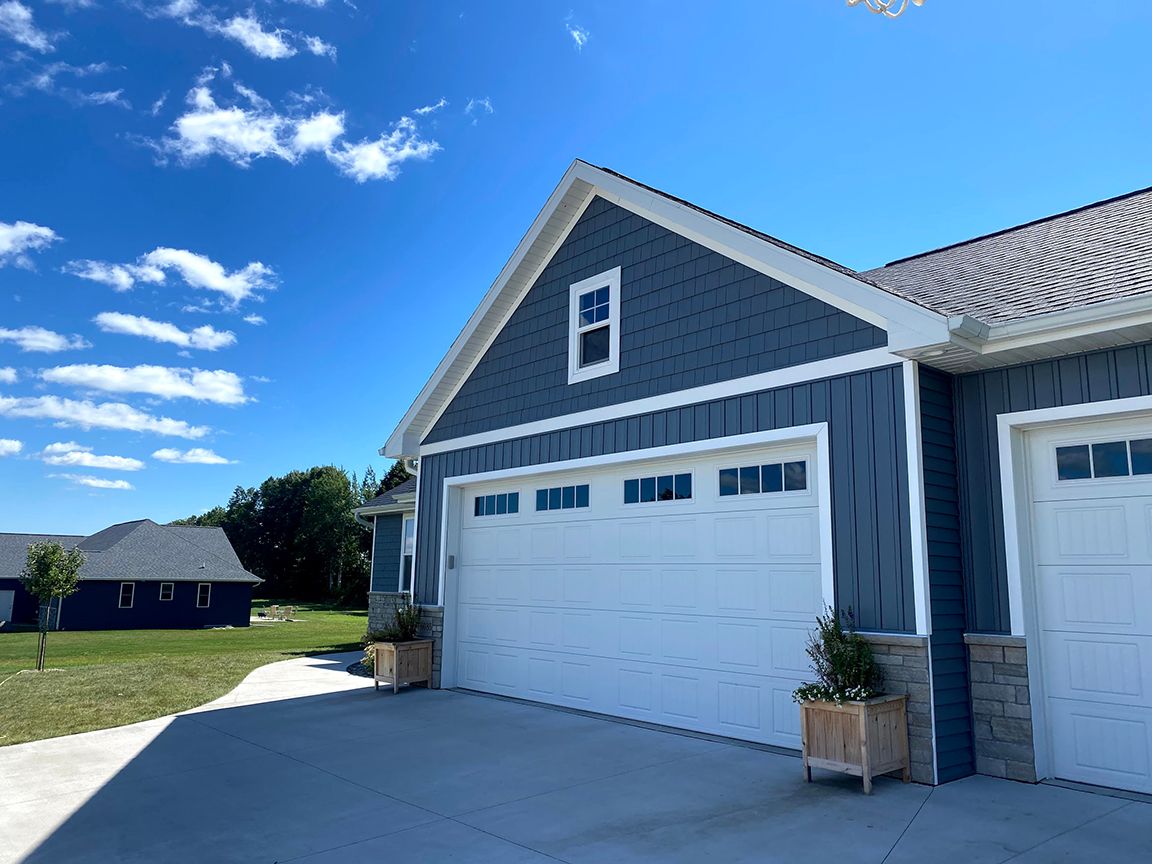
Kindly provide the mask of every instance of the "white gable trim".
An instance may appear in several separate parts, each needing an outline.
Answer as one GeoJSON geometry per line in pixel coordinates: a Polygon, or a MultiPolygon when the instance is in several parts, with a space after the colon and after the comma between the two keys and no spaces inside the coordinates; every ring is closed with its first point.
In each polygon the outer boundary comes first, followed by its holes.
{"type": "Polygon", "coordinates": [[[380,453],[393,458],[418,454],[421,439],[436,423],[593,198],[597,195],[692,240],[887,331],[890,350],[901,351],[949,342],[947,318],[857,279],[583,162],[573,163],[502,271],[380,453]]]}

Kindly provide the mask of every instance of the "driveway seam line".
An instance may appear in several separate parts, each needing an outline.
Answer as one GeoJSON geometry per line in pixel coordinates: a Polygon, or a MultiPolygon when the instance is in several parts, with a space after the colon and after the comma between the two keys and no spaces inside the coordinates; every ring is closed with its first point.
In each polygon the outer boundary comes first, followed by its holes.
{"type": "Polygon", "coordinates": [[[931,786],[929,791],[890,848],[880,863],[885,864],[901,842],[908,831],[917,819],[925,806],[932,796],[937,786],[931,786]]]}
{"type": "Polygon", "coordinates": [[[1138,802],[1129,801],[1120,806],[1070,827],[1010,856],[999,863],[1004,864],[1055,840],[1079,830],[1101,819],[1119,812],[1138,802]]]}

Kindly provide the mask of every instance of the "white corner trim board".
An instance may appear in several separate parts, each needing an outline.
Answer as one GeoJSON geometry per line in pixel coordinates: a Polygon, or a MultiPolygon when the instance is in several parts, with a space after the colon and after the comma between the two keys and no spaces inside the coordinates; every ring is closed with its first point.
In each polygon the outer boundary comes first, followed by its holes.
{"type": "Polygon", "coordinates": [[[920,418],[919,379],[919,367],[917,361],[907,360],[903,365],[904,404],[911,539],[911,561],[912,565],[916,630],[917,635],[931,635],[930,588],[928,562],[922,432],[920,418]]]}
{"type": "Polygon", "coordinates": [[[1004,522],[1005,556],[1011,632],[1013,636],[1026,636],[1029,607],[1025,604],[1024,573],[1030,572],[1031,558],[1028,507],[1027,459],[1024,433],[1033,428],[1081,420],[1118,419],[1152,410],[1152,395],[1001,414],[997,417],[998,437],[998,452],[1001,480],[1001,496],[1004,522]]]}
{"type": "Polygon", "coordinates": [[[883,347],[808,363],[642,399],[564,415],[428,444],[420,444],[418,456],[423,457],[465,448],[498,442],[673,408],[685,407],[705,402],[865,371],[892,366],[903,361],[883,347]]]}

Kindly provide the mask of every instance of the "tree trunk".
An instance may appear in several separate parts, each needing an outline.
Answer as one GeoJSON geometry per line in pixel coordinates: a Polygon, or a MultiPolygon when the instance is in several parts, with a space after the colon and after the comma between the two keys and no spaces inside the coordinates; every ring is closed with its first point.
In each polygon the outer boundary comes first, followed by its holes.
{"type": "Polygon", "coordinates": [[[39,643],[38,648],[37,663],[36,667],[37,671],[43,671],[44,667],[46,647],[46,637],[47,633],[46,629],[41,629],[39,635],[39,643]]]}

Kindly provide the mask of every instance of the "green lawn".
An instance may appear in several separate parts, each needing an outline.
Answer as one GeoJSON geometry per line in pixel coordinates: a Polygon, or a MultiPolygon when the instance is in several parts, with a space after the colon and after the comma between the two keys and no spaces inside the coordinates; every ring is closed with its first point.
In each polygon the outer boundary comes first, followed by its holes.
{"type": "Polygon", "coordinates": [[[0,633],[0,698],[0,746],[126,724],[186,710],[225,695],[256,667],[272,662],[311,654],[356,650],[366,629],[366,611],[297,604],[296,621],[224,630],[159,630],[72,632],[49,633],[46,666],[55,672],[19,672],[34,667],[38,634],[34,632],[0,633]]]}

